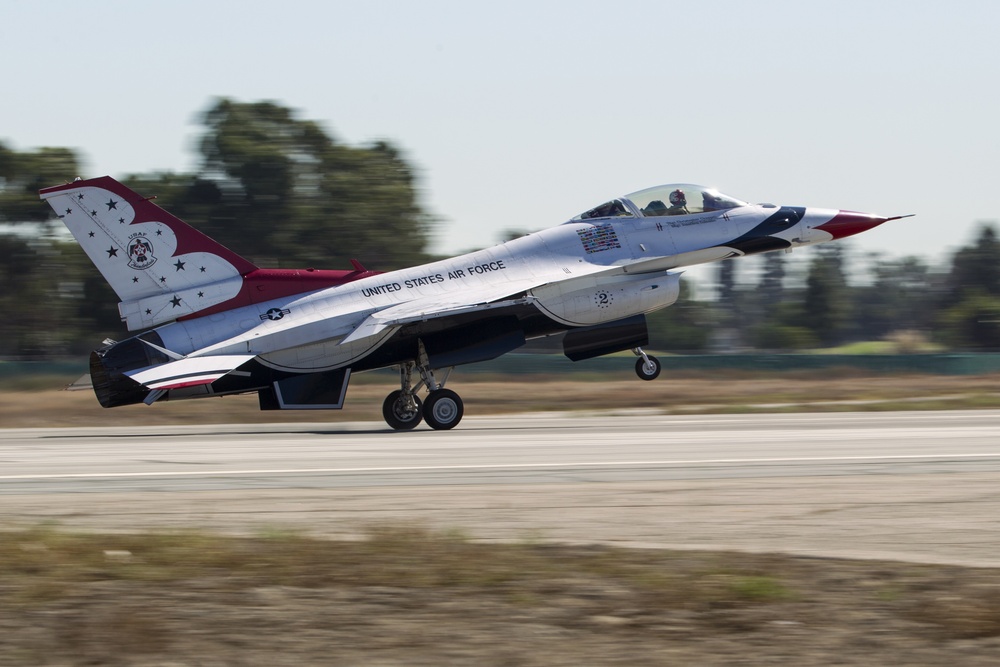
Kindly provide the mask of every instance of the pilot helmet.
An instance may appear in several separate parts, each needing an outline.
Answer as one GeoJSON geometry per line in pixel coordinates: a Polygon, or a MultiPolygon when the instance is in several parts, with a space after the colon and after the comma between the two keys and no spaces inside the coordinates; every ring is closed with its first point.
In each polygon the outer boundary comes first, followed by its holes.
{"type": "Polygon", "coordinates": [[[677,189],[669,194],[669,199],[672,205],[677,206],[686,206],[686,198],[684,193],[681,189],[677,189]]]}

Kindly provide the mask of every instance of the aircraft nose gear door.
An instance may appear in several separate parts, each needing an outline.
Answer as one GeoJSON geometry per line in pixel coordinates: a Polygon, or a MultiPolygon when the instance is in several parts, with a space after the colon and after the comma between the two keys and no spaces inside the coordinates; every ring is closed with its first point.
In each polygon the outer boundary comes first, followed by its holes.
{"type": "Polygon", "coordinates": [[[650,381],[656,379],[659,375],[661,371],[661,365],[659,361],[656,357],[646,354],[641,347],[633,348],[633,353],[640,357],[637,361],[635,367],[636,372],[639,378],[643,380],[650,381]]]}

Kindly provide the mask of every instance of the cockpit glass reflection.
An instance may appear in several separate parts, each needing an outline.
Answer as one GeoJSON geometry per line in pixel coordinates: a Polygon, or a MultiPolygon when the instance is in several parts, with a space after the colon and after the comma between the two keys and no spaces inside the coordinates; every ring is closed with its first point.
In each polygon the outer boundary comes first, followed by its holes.
{"type": "Polygon", "coordinates": [[[574,221],[608,218],[641,216],[650,217],[686,215],[727,210],[747,206],[746,202],[723,194],[712,188],[689,184],[671,184],[645,189],[602,204],[576,216],[574,221]]]}

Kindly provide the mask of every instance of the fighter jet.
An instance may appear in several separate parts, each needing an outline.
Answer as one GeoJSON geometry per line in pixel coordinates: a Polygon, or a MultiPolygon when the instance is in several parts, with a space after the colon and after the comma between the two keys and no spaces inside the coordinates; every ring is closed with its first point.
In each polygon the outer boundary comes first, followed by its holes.
{"type": "Polygon", "coordinates": [[[678,299],[680,269],[694,265],[825,242],[863,232],[894,218],[848,211],[748,203],[699,185],[671,184],[642,190],[596,205],[562,224],[482,250],[407,269],[379,274],[353,259],[351,270],[261,269],[108,176],[42,189],[39,196],[49,203],[120,298],[119,312],[129,331],[144,332],[119,342],[108,340],[90,355],[90,381],[102,407],[256,392],[261,410],[340,409],[353,373],[386,368],[397,369],[401,386],[385,398],[382,415],[392,429],[409,430],[423,421],[438,431],[455,427],[465,414],[461,397],[444,386],[453,367],[489,360],[522,347],[529,340],[561,333],[564,354],[574,362],[624,350],[634,351],[638,378],[653,381],[661,372],[661,363],[642,349],[648,342],[645,314],[671,305],[678,299]]]}

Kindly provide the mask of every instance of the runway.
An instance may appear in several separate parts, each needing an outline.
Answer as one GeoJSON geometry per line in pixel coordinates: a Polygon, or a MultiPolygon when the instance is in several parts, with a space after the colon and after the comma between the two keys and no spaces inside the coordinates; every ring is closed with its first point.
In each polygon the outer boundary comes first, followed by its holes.
{"type": "Polygon", "coordinates": [[[22,527],[50,521],[90,530],[192,528],[247,532],[293,529],[324,536],[354,536],[370,525],[386,522],[459,530],[480,539],[545,539],[683,548],[722,548],[1000,566],[1000,411],[683,416],[624,413],[588,417],[570,414],[468,418],[455,430],[396,433],[376,423],[156,427],[142,428],[0,430],[0,527],[22,527]]]}

